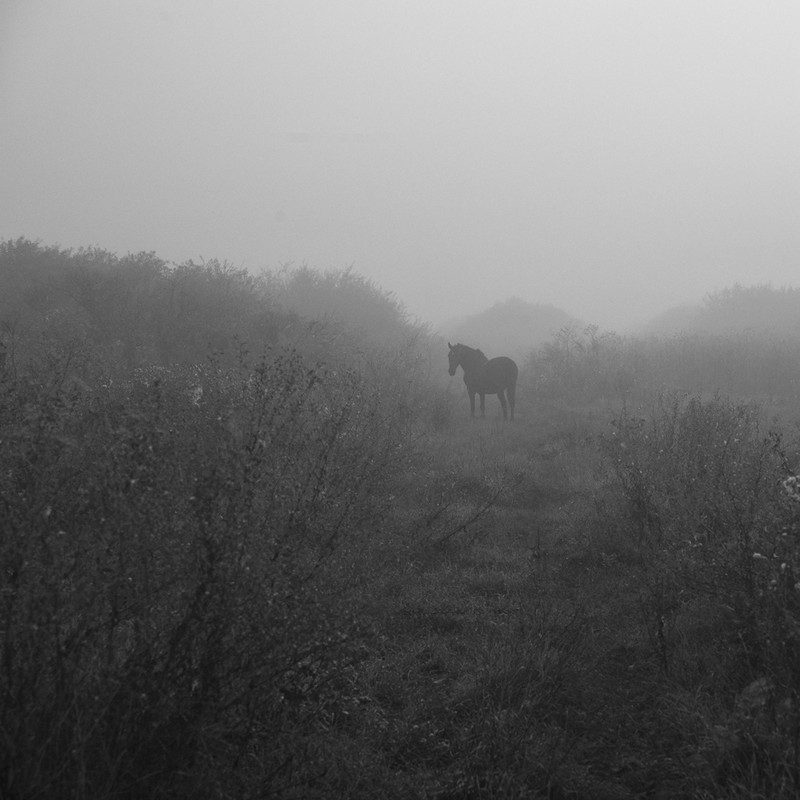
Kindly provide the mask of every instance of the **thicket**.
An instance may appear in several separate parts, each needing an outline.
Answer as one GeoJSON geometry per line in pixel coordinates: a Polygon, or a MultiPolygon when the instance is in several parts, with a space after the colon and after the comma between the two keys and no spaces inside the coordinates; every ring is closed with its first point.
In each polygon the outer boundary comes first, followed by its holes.
{"type": "Polygon", "coordinates": [[[663,391],[683,391],[708,398],[718,393],[737,398],[793,405],[800,396],[800,339],[767,332],[741,331],[724,336],[711,334],[676,334],[669,337],[620,335],[590,326],[584,329],[563,328],[548,342],[530,353],[525,365],[526,378],[541,397],[577,405],[589,405],[600,402],[612,405],[645,403],[663,391]]]}
{"type": "MultiPolygon", "coordinates": [[[[353,554],[366,547],[392,506],[392,489],[409,456],[410,407],[420,408],[426,391],[424,332],[398,319],[396,340],[355,349],[336,347],[353,339],[335,320],[306,320],[265,293],[264,283],[219,263],[169,267],[149,253],[120,259],[102,251],[67,252],[20,240],[0,247],[0,336],[5,357],[0,365],[0,630],[0,795],[11,798],[303,795],[330,763],[319,756],[320,739],[334,720],[346,719],[352,699],[351,672],[362,657],[363,635],[345,598],[365,567],[353,554]]],[[[372,300],[386,313],[385,298],[374,286],[372,300]]]]}
{"type": "Polygon", "coordinates": [[[0,396],[3,445],[0,454],[0,545],[3,647],[0,704],[4,752],[0,780],[4,796],[154,797],[175,789],[192,796],[235,795],[241,786],[290,787],[301,759],[304,781],[311,772],[304,740],[322,712],[336,716],[339,687],[355,658],[351,622],[334,601],[333,555],[369,532],[388,501],[387,481],[403,458],[403,420],[395,398],[353,372],[338,374],[307,366],[297,354],[276,354],[232,370],[207,366],[201,373],[147,369],[126,381],[88,390],[66,380],[64,372],[50,372],[47,380],[5,375],[0,396]]]}
{"type": "Polygon", "coordinates": [[[698,746],[715,770],[713,782],[725,796],[793,797],[800,791],[800,533],[800,514],[796,454],[793,462],[780,433],[764,429],[759,407],[717,396],[709,400],[670,393],[659,397],[642,417],[621,411],[600,444],[610,471],[609,492],[598,516],[596,546],[599,560],[622,562],[636,575],[638,612],[648,646],[666,681],[691,694],[698,746]]]}

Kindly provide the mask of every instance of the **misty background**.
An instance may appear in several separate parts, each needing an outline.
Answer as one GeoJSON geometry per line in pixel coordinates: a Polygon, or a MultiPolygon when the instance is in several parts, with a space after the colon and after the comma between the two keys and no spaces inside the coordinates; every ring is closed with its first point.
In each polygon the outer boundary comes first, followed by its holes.
{"type": "Polygon", "coordinates": [[[196,0],[0,0],[0,779],[2,798],[457,798],[799,798],[800,792],[800,288],[798,281],[800,4],[719,2],[340,2],[196,0]],[[485,370],[448,372],[448,340],[513,358],[518,365],[513,422],[492,395],[473,420],[469,390],[487,387],[485,370]]]}
{"type": "Polygon", "coordinates": [[[632,2],[287,2],[6,0],[0,11],[0,239],[23,236],[64,247],[97,246],[121,253],[149,250],[170,261],[219,258],[252,272],[306,263],[320,270],[352,269],[394,294],[415,317],[439,325],[513,299],[553,307],[586,323],[625,329],[737,283],[794,286],[800,243],[800,50],[800,6],[794,3],[682,2],[663,4],[632,2]]]}

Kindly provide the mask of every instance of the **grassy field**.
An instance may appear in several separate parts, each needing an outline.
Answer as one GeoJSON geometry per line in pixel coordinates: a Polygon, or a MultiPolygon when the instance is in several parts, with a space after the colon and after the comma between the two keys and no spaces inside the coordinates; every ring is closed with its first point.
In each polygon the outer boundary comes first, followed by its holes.
{"type": "MultiPolygon", "coordinates": [[[[782,607],[783,623],[768,619],[775,609],[757,588],[742,586],[737,553],[729,570],[722,565],[727,546],[696,564],[679,546],[645,541],[637,530],[644,512],[614,473],[613,454],[604,443],[619,433],[619,410],[608,407],[570,409],[536,402],[535,395],[523,393],[516,423],[505,425],[496,418],[471,422],[464,402],[456,406],[450,426],[424,439],[426,488],[446,484],[451,504],[433,526],[411,525],[417,538],[390,542],[382,556],[397,559],[369,582],[361,618],[371,622],[377,640],[359,667],[360,701],[352,713],[359,722],[341,737],[357,754],[359,781],[321,791],[352,796],[633,798],[638,797],[790,797],[797,791],[795,673],[789,652],[769,653],[775,634],[794,637],[794,597],[782,607]]],[[[710,402],[710,413],[735,426],[741,407],[710,402]]],[[[430,498],[421,496],[419,511],[410,492],[398,512],[408,519],[430,507],[430,498]]],[[[697,481],[714,481],[712,442],[705,441],[707,463],[698,467],[697,481]]],[[[761,425],[758,410],[739,429],[761,425]]],[[[721,514],[726,492],[711,498],[721,514]]],[[[749,444],[760,446],[761,427],[749,444]]],[[[769,485],[770,502],[780,503],[769,485]]]]}

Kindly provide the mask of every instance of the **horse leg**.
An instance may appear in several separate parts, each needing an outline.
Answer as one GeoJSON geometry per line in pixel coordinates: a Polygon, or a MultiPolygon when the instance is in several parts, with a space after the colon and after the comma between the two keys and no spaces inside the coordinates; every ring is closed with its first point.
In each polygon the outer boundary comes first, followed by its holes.
{"type": "Polygon", "coordinates": [[[510,384],[507,389],[508,400],[510,408],[510,418],[513,422],[514,419],[515,401],[515,393],[516,385],[514,384],[510,384]]]}
{"type": "Polygon", "coordinates": [[[504,421],[508,419],[507,404],[505,394],[502,389],[497,393],[502,408],[503,416],[504,421]]]}
{"type": "Polygon", "coordinates": [[[481,418],[485,418],[485,395],[484,393],[480,393],[480,402],[481,418]]]}
{"type": "Polygon", "coordinates": [[[475,392],[469,390],[468,394],[469,394],[471,413],[471,415],[474,419],[475,413],[475,392]]]}

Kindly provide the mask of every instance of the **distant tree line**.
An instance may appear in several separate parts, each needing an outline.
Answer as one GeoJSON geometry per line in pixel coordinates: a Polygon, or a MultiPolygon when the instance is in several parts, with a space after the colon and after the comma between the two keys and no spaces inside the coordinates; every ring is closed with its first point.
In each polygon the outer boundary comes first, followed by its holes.
{"type": "Polygon", "coordinates": [[[163,367],[201,363],[210,356],[232,359],[241,349],[259,353],[265,346],[294,347],[316,360],[337,359],[349,350],[362,354],[367,347],[397,347],[426,337],[426,329],[410,319],[402,304],[369,280],[349,270],[322,273],[307,266],[254,275],[219,259],[170,265],[151,251],[120,256],[99,248],[64,249],[21,238],[0,242],[0,342],[8,368],[18,368],[54,353],[70,352],[74,373],[88,378],[92,368],[127,371],[151,365],[163,367]]]}
{"type": "Polygon", "coordinates": [[[722,335],[740,334],[745,332],[756,333],[768,333],[783,337],[800,338],[800,289],[789,287],[775,288],[767,284],[744,286],[738,283],[733,286],[709,293],[699,305],[674,308],[653,320],[644,331],[648,333],[666,335],[677,333],[692,333],[722,335]]]}

